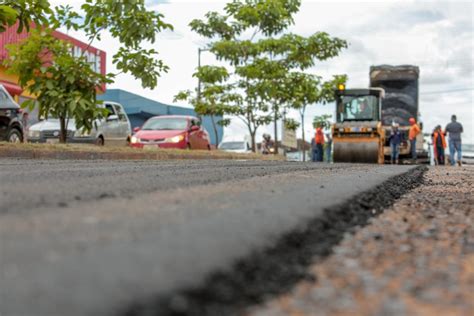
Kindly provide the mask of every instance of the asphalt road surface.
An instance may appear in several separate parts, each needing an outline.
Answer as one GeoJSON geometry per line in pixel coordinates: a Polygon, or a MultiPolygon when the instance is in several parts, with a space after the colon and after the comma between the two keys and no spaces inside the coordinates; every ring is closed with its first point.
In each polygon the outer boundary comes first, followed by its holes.
{"type": "Polygon", "coordinates": [[[0,165],[0,316],[118,315],[133,302],[169,295],[178,290],[200,285],[209,273],[228,267],[237,259],[269,246],[282,234],[293,230],[321,214],[324,209],[343,202],[348,199],[410,169],[406,166],[392,166],[242,161],[71,161],[1,159],[0,165]]]}

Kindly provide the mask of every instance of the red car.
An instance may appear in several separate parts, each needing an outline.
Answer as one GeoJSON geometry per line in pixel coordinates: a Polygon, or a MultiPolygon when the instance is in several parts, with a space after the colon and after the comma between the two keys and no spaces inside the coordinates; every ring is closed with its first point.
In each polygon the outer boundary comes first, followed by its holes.
{"type": "Polygon", "coordinates": [[[135,134],[131,137],[130,146],[137,148],[168,148],[191,149],[211,150],[209,133],[202,127],[199,119],[191,116],[156,116],[147,120],[141,128],[134,128],[135,134]]]}

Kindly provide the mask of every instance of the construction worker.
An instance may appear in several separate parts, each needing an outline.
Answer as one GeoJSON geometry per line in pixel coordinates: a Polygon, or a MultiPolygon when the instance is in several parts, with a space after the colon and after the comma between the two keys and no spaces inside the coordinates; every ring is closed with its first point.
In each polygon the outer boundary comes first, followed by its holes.
{"type": "Polygon", "coordinates": [[[316,147],[316,159],[315,161],[319,162],[323,162],[323,160],[324,134],[322,129],[319,125],[316,129],[315,137],[314,140],[316,147]]]}
{"type": "Polygon", "coordinates": [[[455,158],[455,154],[457,151],[457,162],[460,167],[462,164],[462,150],[461,133],[463,133],[463,127],[457,120],[456,115],[452,115],[451,119],[451,123],[446,126],[445,133],[449,133],[449,139],[450,161],[451,165],[454,166],[456,162],[455,158]]]}
{"type": "Polygon", "coordinates": [[[417,158],[416,145],[416,141],[417,135],[422,131],[416,122],[415,118],[411,117],[409,120],[410,127],[409,132],[409,138],[410,144],[411,156],[414,164],[415,163],[416,163],[417,158]]]}
{"type": "Polygon", "coordinates": [[[262,136],[263,137],[261,145],[261,150],[262,154],[267,155],[271,153],[272,145],[273,147],[273,142],[271,139],[271,135],[269,134],[264,133],[262,136]]]}
{"type": "Polygon", "coordinates": [[[399,124],[394,122],[392,124],[392,128],[391,133],[388,139],[390,144],[391,150],[391,164],[398,164],[399,162],[399,148],[403,138],[402,134],[399,130],[399,124]]]}
{"type": "Polygon", "coordinates": [[[445,137],[440,125],[437,125],[432,135],[433,139],[433,147],[434,151],[435,161],[438,165],[444,165],[445,163],[445,154],[446,142],[445,137]]]}

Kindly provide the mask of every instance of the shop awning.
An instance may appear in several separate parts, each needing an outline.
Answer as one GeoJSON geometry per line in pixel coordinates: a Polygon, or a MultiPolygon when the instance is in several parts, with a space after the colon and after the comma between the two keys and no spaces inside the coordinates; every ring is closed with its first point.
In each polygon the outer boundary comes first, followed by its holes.
{"type": "Polygon", "coordinates": [[[4,88],[8,91],[10,95],[14,96],[19,95],[23,92],[23,90],[19,85],[9,82],[1,80],[0,79],[0,84],[4,86],[4,88]]]}

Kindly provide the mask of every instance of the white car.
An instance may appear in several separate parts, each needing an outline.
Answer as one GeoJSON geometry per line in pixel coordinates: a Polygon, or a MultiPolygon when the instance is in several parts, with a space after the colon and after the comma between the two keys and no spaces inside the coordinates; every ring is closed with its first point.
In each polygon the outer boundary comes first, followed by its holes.
{"type": "Polygon", "coordinates": [[[250,153],[252,152],[251,147],[250,137],[233,137],[229,138],[226,138],[219,144],[218,149],[229,152],[242,153],[250,153]]]}
{"type": "MultiPolygon", "coordinates": [[[[122,106],[116,102],[105,101],[101,106],[109,110],[107,117],[97,121],[97,126],[92,128],[91,132],[86,132],[82,130],[78,130],[75,125],[74,120],[70,120],[67,129],[67,143],[89,143],[96,144],[100,146],[105,145],[126,145],[130,139],[131,135],[131,126],[128,118],[122,106]]],[[[31,126],[28,131],[28,141],[34,143],[59,143],[60,123],[58,119],[47,119],[39,122],[31,126]]]]}

